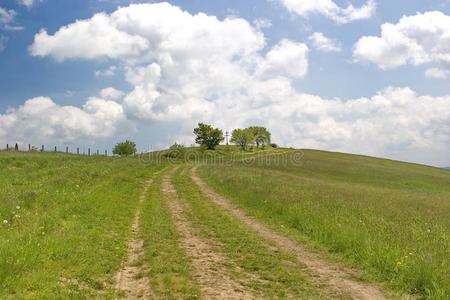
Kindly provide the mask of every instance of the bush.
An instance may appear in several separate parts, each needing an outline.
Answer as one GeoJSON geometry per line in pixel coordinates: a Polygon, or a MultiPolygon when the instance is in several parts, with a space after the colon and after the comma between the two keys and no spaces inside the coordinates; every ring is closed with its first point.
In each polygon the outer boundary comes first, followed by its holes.
{"type": "Polygon", "coordinates": [[[223,134],[222,130],[218,129],[206,124],[200,123],[199,123],[197,128],[194,129],[194,133],[196,136],[195,142],[198,144],[202,146],[207,146],[205,147],[209,150],[214,150],[220,143],[220,142],[224,140],[223,134]]]}
{"type": "Polygon", "coordinates": [[[164,154],[164,157],[169,158],[178,158],[183,156],[185,152],[185,148],[184,145],[180,144],[179,144],[175,142],[172,146],[169,147],[169,151],[164,154]]]}
{"type": "Polygon", "coordinates": [[[272,143],[269,145],[273,148],[278,148],[278,145],[276,143],[272,143]]]}
{"type": "Polygon", "coordinates": [[[135,154],[137,151],[136,145],[134,142],[127,140],[125,142],[117,143],[113,150],[113,154],[119,155],[122,156],[127,156],[135,154]]]}

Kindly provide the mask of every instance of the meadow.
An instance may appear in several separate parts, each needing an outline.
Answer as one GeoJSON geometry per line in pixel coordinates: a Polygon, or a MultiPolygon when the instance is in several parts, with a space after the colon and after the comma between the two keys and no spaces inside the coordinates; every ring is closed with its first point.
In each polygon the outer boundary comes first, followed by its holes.
{"type": "Polygon", "coordinates": [[[298,153],[294,152],[264,157],[244,162],[238,161],[231,165],[205,165],[199,169],[199,173],[210,186],[233,201],[235,205],[294,239],[320,251],[331,259],[341,261],[364,271],[360,276],[361,280],[385,282],[392,289],[421,297],[433,299],[448,299],[450,292],[450,235],[450,172],[436,168],[369,157],[310,150],[304,150],[298,153]]]}
{"type": "Polygon", "coordinates": [[[151,294],[146,298],[163,299],[220,299],[224,294],[238,297],[273,299],[359,299],[355,291],[317,273],[291,249],[286,249],[271,238],[277,235],[286,237],[320,258],[319,264],[335,267],[348,266],[357,271],[351,275],[355,285],[379,287],[389,299],[448,299],[450,294],[450,171],[424,166],[370,157],[311,150],[271,149],[242,152],[235,147],[222,146],[215,151],[188,148],[151,153],[143,156],[127,157],[82,156],[59,153],[42,153],[0,152],[0,299],[127,299],[130,291],[118,289],[116,274],[123,268],[129,254],[130,240],[137,239],[142,242],[141,252],[130,266],[137,268],[136,279],[147,277],[151,294]],[[235,210],[220,205],[195,179],[195,173],[211,188],[234,206],[235,210]],[[137,230],[132,230],[136,214],[140,221],[137,230]],[[264,235],[264,225],[277,234],[264,235]]]}
{"type": "Polygon", "coordinates": [[[115,293],[113,278],[114,273],[119,267],[126,251],[126,240],[141,187],[141,182],[160,166],[144,166],[137,159],[129,158],[122,159],[98,156],[78,156],[55,153],[32,153],[0,152],[0,299],[112,299],[115,293]]]}

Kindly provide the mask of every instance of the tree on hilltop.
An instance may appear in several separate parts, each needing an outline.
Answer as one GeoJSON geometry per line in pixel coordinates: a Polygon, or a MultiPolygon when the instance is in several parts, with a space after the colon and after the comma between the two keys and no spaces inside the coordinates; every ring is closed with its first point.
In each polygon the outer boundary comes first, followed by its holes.
{"type": "Polygon", "coordinates": [[[134,142],[127,140],[125,142],[117,143],[113,150],[113,154],[119,155],[122,156],[127,156],[135,154],[137,151],[136,145],[134,142]]]}
{"type": "Polygon", "coordinates": [[[198,127],[194,129],[194,133],[196,136],[195,142],[200,145],[205,146],[209,150],[214,150],[224,139],[222,130],[218,129],[219,128],[214,128],[210,125],[209,125],[202,123],[198,123],[198,127]]]}
{"type": "Polygon", "coordinates": [[[271,140],[271,134],[265,127],[253,126],[251,127],[249,127],[248,130],[250,130],[254,136],[255,142],[258,149],[260,145],[261,146],[269,145],[271,140]]]}
{"type": "Polygon", "coordinates": [[[255,141],[255,137],[252,131],[248,128],[244,129],[234,129],[232,132],[231,142],[235,144],[240,146],[241,150],[245,151],[248,147],[248,145],[253,144],[255,141]]]}

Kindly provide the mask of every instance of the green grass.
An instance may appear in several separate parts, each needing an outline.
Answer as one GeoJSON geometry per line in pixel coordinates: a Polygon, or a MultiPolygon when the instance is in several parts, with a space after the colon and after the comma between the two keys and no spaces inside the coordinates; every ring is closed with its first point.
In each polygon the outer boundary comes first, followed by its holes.
{"type": "Polygon", "coordinates": [[[20,153],[0,152],[0,299],[113,299],[115,291],[112,287],[113,274],[118,270],[126,252],[126,242],[135,209],[142,186],[141,182],[160,166],[149,167],[132,158],[124,159],[101,157],[91,157],[49,153],[20,153]]]}
{"type": "Polygon", "coordinates": [[[229,198],[238,206],[279,230],[284,226],[283,232],[300,241],[305,241],[329,253],[334,253],[333,257],[366,271],[365,279],[385,282],[393,289],[432,299],[448,299],[450,295],[450,234],[450,171],[423,166],[361,156],[308,150],[304,150],[301,165],[293,163],[295,152],[258,159],[248,162],[237,162],[231,165],[207,165],[199,169],[199,174],[216,190],[229,198]]]}
{"type": "Polygon", "coordinates": [[[192,277],[190,262],[183,250],[180,248],[178,243],[179,235],[174,225],[168,208],[161,190],[161,173],[154,180],[149,189],[144,203],[143,212],[141,216],[141,235],[144,241],[145,256],[144,259],[145,265],[148,270],[148,276],[151,281],[151,287],[153,291],[158,299],[198,299],[200,292],[199,287],[192,277]]]}
{"type": "MultiPolygon", "coordinates": [[[[187,209],[186,214],[187,218],[195,228],[198,235],[211,240],[220,246],[215,250],[227,257],[227,264],[220,266],[221,270],[226,270],[230,273],[234,273],[235,279],[254,290],[265,299],[283,299],[287,297],[298,299],[327,299],[325,295],[318,291],[318,287],[310,281],[310,275],[305,267],[298,263],[294,255],[279,251],[269,250],[270,244],[256,233],[225,212],[215,204],[194,184],[185,168],[178,171],[174,174],[173,182],[181,200],[185,202],[187,209]],[[236,273],[236,265],[243,271],[236,273]],[[254,274],[249,277],[247,273],[254,274]]],[[[333,295],[339,297],[345,298],[345,295],[333,295]]]]}

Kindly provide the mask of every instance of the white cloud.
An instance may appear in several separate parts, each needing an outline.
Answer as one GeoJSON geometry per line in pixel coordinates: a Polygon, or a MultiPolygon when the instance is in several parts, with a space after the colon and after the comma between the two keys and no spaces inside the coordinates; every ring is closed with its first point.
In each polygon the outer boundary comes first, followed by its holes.
{"type": "Polygon", "coordinates": [[[68,143],[81,140],[92,140],[110,137],[125,131],[130,130],[130,125],[125,116],[121,105],[115,102],[93,97],[88,100],[81,109],[73,106],[60,106],[54,103],[50,98],[44,97],[38,97],[28,100],[21,106],[15,109],[10,109],[4,114],[0,114],[0,140],[12,142],[20,142],[40,144],[49,142],[64,143],[68,143]]]}
{"type": "Polygon", "coordinates": [[[265,18],[254,19],[253,23],[258,30],[265,28],[269,28],[272,27],[272,23],[269,19],[265,18]]]}
{"type": "Polygon", "coordinates": [[[376,4],[374,0],[369,0],[366,4],[361,7],[357,8],[350,4],[345,8],[341,8],[333,0],[279,0],[290,12],[303,17],[307,17],[313,14],[321,14],[331,19],[340,24],[345,24],[356,20],[367,19],[371,18],[375,14],[376,8],[376,4]]]}
{"type": "Polygon", "coordinates": [[[309,39],[312,43],[314,47],[320,51],[327,52],[338,52],[342,50],[341,47],[336,41],[329,38],[324,35],[323,33],[319,32],[314,32],[309,38],[309,39]]]}
{"type": "Polygon", "coordinates": [[[102,89],[100,92],[100,96],[103,98],[114,100],[121,98],[125,95],[125,93],[112,87],[107,87],[109,88],[102,89]]]}
{"type": "Polygon", "coordinates": [[[268,52],[265,59],[260,64],[260,69],[258,72],[267,76],[273,77],[278,75],[299,78],[305,76],[308,71],[308,56],[309,48],[304,44],[295,42],[285,39],[283,39],[268,52]]]}
{"type": "Polygon", "coordinates": [[[19,0],[21,4],[28,7],[29,8],[30,8],[35,4],[39,2],[43,2],[43,0],[19,0]]]}
{"type": "Polygon", "coordinates": [[[426,70],[425,75],[430,78],[445,79],[446,79],[448,74],[450,74],[450,70],[445,70],[437,68],[430,68],[426,70]]]}
{"type": "MultiPolygon", "coordinates": [[[[283,145],[310,148],[318,148],[392,157],[411,152],[422,153],[414,161],[435,162],[450,151],[450,96],[442,97],[420,96],[408,88],[387,88],[371,98],[351,99],[324,99],[318,96],[301,93],[293,87],[294,79],[307,75],[308,65],[308,47],[304,44],[284,39],[270,49],[266,47],[264,35],[243,19],[229,18],[222,20],[203,14],[192,15],[166,3],[134,5],[118,9],[110,15],[98,14],[90,19],[76,22],[60,29],[54,35],[38,34],[31,49],[60,60],[77,58],[82,59],[110,58],[125,63],[125,80],[133,87],[120,104],[113,102],[122,109],[121,118],[113,118],[112,128],[126,116],[137,124],[143,121],[159,131],[166,130],[163,135],[164,142],[171,143],[175,140],[189,145],[193,127],[200,121],[208,122],[225,129],[254,125],[264,125],[272,131],[275,140],[283,145]],[[96,43],[99,33],[90,29],[100,18],[103,25],[99,30],[104,37],[103,44],[96,43]],[[128,37],[118,42],[124,46],[120,53],[114,47],[115,39],[107,36],[128,37]]],[[[90,116],[91,112],[83,107],[82,112],[90,116]]],[[[49,112],[41,115],[53,115],[49,112]]],[[[61,108],[56,105],[56,112],[61,108]]]]}
{"type": "Polygon", "coordinates": [[[136,58],[142,55],[144,51],[149,51],[149,42],[140,36],[130,34],[119,30],[112,25],[108,16],[103,13],[95,14],[90,20],[79,20],[74,23],[59,29],[53,36],[49,36],[45,30],[41,30],[35,37],[34,43],[30,48],[30,53],[35,56],[45,56],[50,55],[58,61],[74,58],[83,58],[90,59],[109,58],[113,59],[124,58],[136,58]]]}
{"type": "MultiPolygon", "coordinates": [[[[438,11],[430,11],[432,12],[420,13],[413,16],[405,16],[401,18],[397,24],[386,23],[381,26],[381,36],[364,36],[355,44],[353,54],[356,61],[369,61],[375,63],[380,69],[392,69],[409,64],[415,66],[426,64],[433,64],[441,70],[446,72],[450,70],[450,17],[438,11]]],[[[437,74],[436,70],[432,70],[427,73],[432,76],[437,74]]]]}
{"type": "Polygon", "coordinates": [[[108,67],[107,69],[95,71],[95,76],[99,77],[104,76],[114,76],[117,69],[117,66],[111,65],[113,66],[108,67]]]}
{"type": "Polygon", "coordinates": [[[7,24],[13,21],[14,19],[17,14],[14,10],[8,10],[1,7],[0,8],[0,28],[4,27],[7,24]]]}

